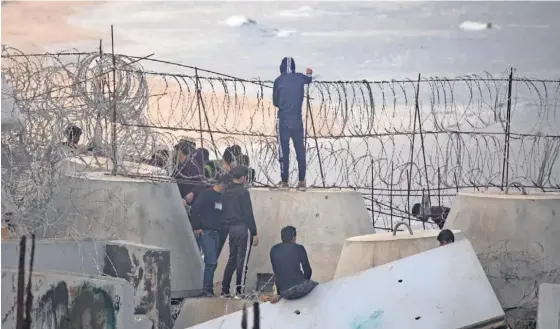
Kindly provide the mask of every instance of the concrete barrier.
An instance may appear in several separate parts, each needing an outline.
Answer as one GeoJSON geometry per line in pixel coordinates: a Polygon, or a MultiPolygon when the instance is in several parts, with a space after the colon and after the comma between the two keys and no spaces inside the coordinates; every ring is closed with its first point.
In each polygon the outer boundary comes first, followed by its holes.
{"type": "Polygon", "coordinates": [[[540,283],[560,283],[560,221],[560,193],[505,194],[501,193],[459,193],[455,198],[445,225],[446,228],[461,230],[472,243],[478,255],[482,265],[504,309],[509,309],[508,316],[512,324],[517,320],[536,316],[537,288],[540,283]]]}
{"type": "MultiPolygon", "coordinates": [[[[243,306],[247,301],[243,300],[201,297],[199,298],[185,298],[181,306],[181,310],[174,324],[173,329],[185,329],[220,317],[241,310],[243,306]]],[[[252,304],[248,302],[248,306],[252,304]]]]}
{"type": "Polygon", "coordinates": [[[546,283],[539,286],[538,306],[537,323],[537,329],[560,329],[560,284],[546,284],[546,283]]]}
{"type": "Polygon", "coordinates": [[[173,323],[171,315],[170,280],[170,252],[166,249],[123,241],[108,241],[105,250],[105,258],[103,270],[103,274],[113,277],[125,278],[129,282],[135,287],[134,294],[135,305],[134,310],[136,314],[146,315],[153,323],[153,329],[167,329],[172,327],[173,323]]]}
{"type": "MultiPolygon", "coordinates": [[[[103,271],[106,240],[95,240],[91,239],[85,240],[57,239],[37,239],[36,244],[34,262],[34,268],[38,270],[48,270],[93,275],[101,275],[103,271]]],[[[19,241],[13,240],[1,242],[2,266],[18,266],[19,262],[19,241]]],[[[26,259],[28,265],[31,252],[31,244],[27,242],[26,259]]]]}
{"type": "MultiPolygon", "coordinates": [[[[114,166],[112,162],[108,157],[98,156],[82,155],[80,156],[70,157],[62,159],[58,168],[64,173],[69,173],[89,171],[93,171],[110,172],[114,166]]],[[[118,167],[123,167],[127,173],[144,175],[165,176],[169,176],[166,170],[162,168],[141,163],[129,161],[121,161],[118,167]]]]}
{"type": "MultiPolygon", "coordinates": [[[[256,289],[258,273],[268,274],[272,272],[269,255],[270,248],[281,241],[280,230],[287,225],[296,226],[298,243],[303,244],[307,250],[314,276],[320,282],[332,281],[345,239],[353,236],[374,233],[373,226],[366,207],[360,193],[353,191],[317,189],[310,189],[304,192],[293,191],[272,190],[261,188],[250,188],[250,193],[260,242],[259,246],[252,248],[248,268],[246,285],[248,290],[256,289]]],[[[217,283],[221,282],[223,273],[229,252],[227,241],[218,262],[215,279],[217,283]]]]}
{"type": "MultiPolygon", "coordinates": [[[[34,269],[41,271],[52,271],[72,273],[79,275],[104,275],[122,278],[134,285],[134,314],[146,315],[153,324],[153,329],[164,328],[170,328],[172,325],[170,299],[170,253],[167,249],[124,241],[88,240],[46,239],[44,240],[36,240],[36,245],[34,261],[34,269]]],[[[18,266],[19,260],[19,242],[9,241],[11,242],[2,242],[2,266],[18,266]]],[[[32,247],[27,243],[26,259],[28,265],[32,247]]]]}
{"type": "MultiPolygon", "coordinates": [[[[306,329],[375,328],[379,329],[400,328],[430,329],[437,328],[498,328],[504,324],[504,313],[469,241],[464,240],[442,247],[433,249],[361,272],[355,275],[335,280],[318,286],[307,296],[301,299],[290,301],[282,300],[277,304],[264,303],[260,305],[260,328],[275,329],[306,329]]],[[[198,329],[236,329],[240,327],[241,311],[192,327],[198,329]]],[[[254,319],[250,308],[247,328],[251,328],[254,319]]]]}
{"type": "MultiPolygon", "coordinates": [[[[33,302],[31,314],[32,329],[91,328],[129,329],[134,327],[133,300],[133,287],[123,279],[87,275],[69,274],[46,271],[33,271],[31,292],[33,296],[33,302]]],[[[16,320],[17,283],[18,271],[17,267],[2,266],[2,328],[10,329],[15,328],[16,320]]]]}
{"type": "Polygon", "coordinates": [[[64,218],[66,222],[58,226],[64,229],[54,232],[46,232],[47,235],[64,236],[79,234],[100,239],[119,239],[166,248],[171,251],[171,298],[181,298],[200,295],[202,288],[202,262],[194,236],[176,184],[169,181],[156,182],[120,176],[112,176],[102,172],[85,172],[78,175],[68,176],[57,192],[51,203],[55,211],[48,215],[52,218],[64,218]]]}
{"type": "MultiPolygon", "coordinates": [[[[425,251],[439,246],[437,239],[440,230],[422,230],[413,232],[412,236],[408,231],[399,232],[395,235],[391,232],[380,232],[375,234],[359,236],[346,239],[341,254],[334,277],[335,279],[355,274],[359,272],[425,251]]],[[[464,238],[463,234],[458,230],[454,230],[455,240],[459,241],[464,238]]]]}

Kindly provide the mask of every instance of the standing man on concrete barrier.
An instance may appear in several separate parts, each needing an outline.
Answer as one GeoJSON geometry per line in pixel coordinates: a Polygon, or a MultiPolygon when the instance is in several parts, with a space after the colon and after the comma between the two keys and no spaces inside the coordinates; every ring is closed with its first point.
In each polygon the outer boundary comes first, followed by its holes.
{"type": "Polygon", "coordinates": [[[214,186],[204,190],[201,192],[191,208],[192,219],[191,220],[193,230],[204,255],[204,263],[205,265],[203,277],[203,295],[207,297],[214,297],[213,289],[214,275],[217,265],[219,250],[219,233],[222,228],[222,193],[225,188],[231,181],[231,176],[227,175],[222,175],[214,186]]]}
{"type": "Polygon", "coordinates": [[[281,238],[282,242],[272,247],[270,251],[270,257],[274,274],[278,295],[274,296],[270,302],[274,303],[278,302],[282,297],[290,300],[302,298],[311,292],[319,283],[311,280],[312,270],[304,247],[296,243],[296,228],[292,226],[286,226],[281,231],[281,238]]]}
{"type": "Polygon", "coordinates": [[[276,131],[279,144],[279,158],[281,169],[281,178],[280,187],[284,188],[288,188],[289,170],[289,141],[292,140],[294,145],[298,164],[299,178],[298,189],[305,189],[306,159],[304,140],[304,129],[302,117],[302,107],[305,91],[304,86],[312,82],[312,70],[308,67],[305,74],[295,72],[296,67],[294,59],[290,57],[284,57],[279,68],[281,73],[276,79],[273,86],[273,105],[278,108],[276,123],[276,131]]]}
{"type": "Polygon", "coordinates": [[[221,297],[230,297],[230,285],[234,270],[236,273],[236,297],[239,298],[244,295],[244,288],[246,279],[247,267],[251,250],[251,246],[258,246],[258,241],[257,230],[255,221],[249,192],[244,185],[247,179],[248,173],[248,168],[244,166],[236,166],[230,172],[233,178],[232,183],[228,185],[223,194],[222,201],[222,214],[225,224],[229,229],[229,256],[227,264],[225,268],[222,283],[222,290],[221,297]]]}

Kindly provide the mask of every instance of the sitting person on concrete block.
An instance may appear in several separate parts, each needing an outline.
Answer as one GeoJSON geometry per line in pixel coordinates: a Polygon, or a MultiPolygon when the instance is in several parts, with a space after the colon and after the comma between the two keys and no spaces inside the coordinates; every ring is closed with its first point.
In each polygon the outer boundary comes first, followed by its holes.
{"type": "Polygon", "coordinates": [[[222,228],[222,222],[221,218],[222,212],[222,193],[225,188],[231,181],[231,176],[223,175],[214,186],[202,191],[191,207],[192,218],[191,223],[195,235],[204,255],[203,295],[207,297],[214,297],[213,289],[214,275],[217,265],[219,250],[219,233],[222,228]]]}
{"type": "Polygon", "coordinates": [[[447,244],[454,243],[455,239],[454,235],[452,231],[448,229],[444,229],[438,234],[437,239],[439,242],[441,247],[442,246],[447,245],[447,244]]]}
{"type": "Polygon", "coordinates": [[[311,280],[312,271],[305,248],[303,246],[296,243],[296,228],[292,226],[286,226],[281,231],[281,236],[282,242],[272,247],[270,251],[270,257],[274,274],[276,286],[279,294],[273,297],[271,302],[276,304],[282,297],[290,300],[302,298],[311,292],[318,284],[316,281],[311,280]]]}

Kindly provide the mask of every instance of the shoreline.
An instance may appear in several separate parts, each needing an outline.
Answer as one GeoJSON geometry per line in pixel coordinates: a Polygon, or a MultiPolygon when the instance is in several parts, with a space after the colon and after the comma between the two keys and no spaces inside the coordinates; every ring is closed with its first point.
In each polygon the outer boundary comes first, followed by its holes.
{"type": "Polygon", "coordinates": [[[68,17],[77,13],[82,8],[86,6],[98,5],[102,3],[101,1],[64,1],[55,2],[45,1],[41,2],[35,1],[10,1],[8,2],[2,2],[2,31],[1,36],[3,45],[15,48],[23,52],[44,52],[47,45],[98,39],[101,37],[101,33],[92,30],[70,25],[68,22],[68,17]]]}

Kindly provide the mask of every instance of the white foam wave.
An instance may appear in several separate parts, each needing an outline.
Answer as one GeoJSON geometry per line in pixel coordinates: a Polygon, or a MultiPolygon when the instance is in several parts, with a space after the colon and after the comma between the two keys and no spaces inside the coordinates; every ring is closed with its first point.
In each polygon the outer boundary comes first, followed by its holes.
{"type": "Polygon", "coordinates": [[[517,28],[527,28],[542,29],[546,29],[550,27],[549,25],[529,24],[508,24],[508,27],[517,28]]]}
{"type": "Polygon", "coordinates": [[[275,33],[276,36],[279,37],[287,37],[295,34],[298,32],[295,30],[276,30],[275,33]]]}
{"type": "Polygon", "coordinates": [[[247,25],[252,25],[256,24],[256,21],[247,17],[238,15],[234,15],[223,21],[223,24],[227,25],[231,27],[239,27],[247,25]]]}
{"type": "Polygon", "coordinates": [[[277,13],[277,16],[290,17],[308,17],[312,15],[310,14],[314,11],[312,7],[308,6],[303,6],[296,9],[290,10],[281,11],[277,13]]]}
{"type": "Polygon", "coordinates": [[[490,29],[492,28],[492,23],[487,22],[471,21],[463,21],[459,26],[462,30],[478,31],[490,29]]]}

